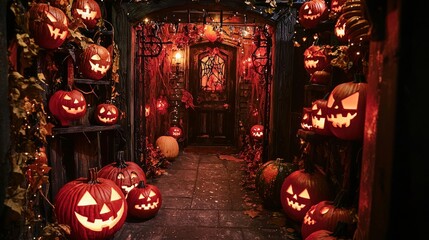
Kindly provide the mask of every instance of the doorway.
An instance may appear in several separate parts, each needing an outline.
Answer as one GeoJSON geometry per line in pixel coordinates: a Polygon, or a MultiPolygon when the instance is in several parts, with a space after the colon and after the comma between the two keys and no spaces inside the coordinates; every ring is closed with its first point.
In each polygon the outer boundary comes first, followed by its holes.
{"type": "Polygon", "coordinates": [[[189,52],[189,80],[188,84],[189,90],[194,97],[195,109],[189,111],[189,119],[188,140],[189,145],[234,145],[236,135],[235,130],[235,98],[237,49],[231,46],[215,42],[215,43],[208,42],[191,46],[189,52]]]}

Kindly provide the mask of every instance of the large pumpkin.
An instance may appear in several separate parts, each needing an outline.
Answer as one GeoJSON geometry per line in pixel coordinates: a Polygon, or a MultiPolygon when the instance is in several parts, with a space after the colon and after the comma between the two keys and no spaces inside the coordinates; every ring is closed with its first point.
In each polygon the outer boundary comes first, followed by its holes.
{"type": "Polygon", "coordinates": [[[43,48],[49,49],[53,49],[57,48],[62,45],[65,41],[67,37],[68,33],[68,21],[66,16],[64,12],[60,9],[49,5],[44,3],[39,3],[32,6],[29,11],[29,19],[28,23],[31,36],[33,37],[36,44],[43,48]]]}
{"type": "Polygon", "coordinates": [[[77,120],[81,118],[85,115],[87,110],[85,97],[82,93],[77,90],[66,91],[64,90],[58,90],[50,97],[49,102],[49,109],[53,116],[59,120],[62,126],[69,126],[71,121],[77,120]]]}
{"type": "Polygon", "coordinates": [[[82,19],[82,21],[86,26],[89,29],[94,29],[96,26],[101,17],[101,11],[99,6],[97,2],[93,0],[76,0],[73,2],[72,9],[72,14],[74,18],[78,18],[82,19]]]}
{"type": "Polygon", "coordinates": [[[327,119],[329,123],[328,125],[331,132],[338,138],[346,140],[357,140],[362,139],[363,135],[365,119],[366,100],[367,94],[367,83],[356,81],[352,82],[348,82],[337,85],[332,91],[329,96],[327,104],[327,119]]]}
{"type": "Polygon", "coordinates": [[[174,137],[170,136],[160,136],[156,141],[156,145],[160,150],[163,155],[168,159],[173,159],[177,157],[179,153],[179,146],[177,141],[174,137]]]}
{"type": "Polygon", "coordinates": [[[112,125],[116,124],[118,120],[119,112],[118,108],[113,104],[109,103],[102,103],[98,105],[97,106],[95,113],[95,119],[98,124],[103,125],[112,125]]]}
{"type": "Polygon", "coordinates": [[[305,28],[313,28],[323,21],[327,20],[329,16],[329,10],[324,0],[309,0],[311,1],[304,2],[301,6],[299,10],[298,16],[299,18],[299,23],[305,28]]]}
{"type": "Polygon", "coordinates": [[[69,239],[78,240],[86,239],[99,240],[110,239],[123,225],[127,216],[128,206],[124,195],[119,187],[111,180],[98,177],[96,169],[90,169],[89,178],[79,178],[67,183],[60,189],[55,198],[55,212],[58,222],[70,226],[71,230],[69,239]]]}
{"type": "Polygon", "coordinates": [[[281,201],[282,207],[286,215],[293,221],[301,223],[303,220],[306,213],[310,208],[310,207],[319,202],[325,200],[331,200],[333,197],[333,191],[330,184],[325,175],[324,175],[317,171],[312,172],[308,172],[304,169],[300,169],[295,171],[285,178],[281,190],[281,201]]]}
{"type": "Polygon", "coordinates": [[[256,190],[263,203],[264,206],[269,209],[276,209],[281,208],[280,192],[284,180],[289,174],[297,170],[297,166],[289,162],[285,162],[284,159],[278,158],[275,160],[271,160],[265,163],[258,168],[255,179],[255,184],[256,190]]]}
{"type": "Polygon", "coordinates": [[[111,66],[112,61],[111,59],[110,52],[104,47],[100,45],[96,44],[89,44],[83,51],[83,52],[80,56],[79,63],[79,67],[81,72],[84,77],[95,80],[99,80],[103,78],[107,73],[111,66]]]}
{"type": "Polygon", "coordinates": [[[129,161],[125,161],[124,156],[124,151],[119,151],[116,162],[107,165],[100,169],[98,175],[103,178],[109,179],[115,182],[117,186],[119,186],[126,197],[130,190],[137,186],[140,181],[146,181],[146,176],[143,170],[137,163],[129,161]]]}
{"type": "Polygon", "coordinates": [[[333,201],[321,201],[310,208],[307,212],[304,218],[301,229],[301,234],[304,239],[314,232],[318,230],[328,230],[334,232],[334,231],[339,223],[344,223],[347,227],[347,236],[351,238],[356,228],[356,209],[343,207],[336,207],[333,201]]]}
{"type": "Polygon", "coordinates": [[[128,215],[135,218],[142,219],[146,219],[154,217],[160,209],[162,205],[162,196],[160,190],[156,186],[151,184],[147,184],[142,180],[137,186],[137,187],[132,189],[129,193],[127,198],[128,208],[128,215]]]}

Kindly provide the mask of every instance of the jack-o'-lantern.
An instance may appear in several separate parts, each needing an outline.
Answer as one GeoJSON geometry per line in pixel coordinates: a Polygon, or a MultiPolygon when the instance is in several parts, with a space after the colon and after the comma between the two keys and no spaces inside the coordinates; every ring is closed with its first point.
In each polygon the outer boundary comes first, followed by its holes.
{"type": "Polygon", "coordinates": [[[214,30],[213,26],[209,25],[206,25],[204,29],[204,35],[207,39],[207,40],[211,42],[215,42],[218,38],[218,32],[214,30]]]}
{"type": "Polygon", "coordinates": [[[161,97],[160,95],[156,101],[156,107],[157,111],[161,114],[163,114],[167,113],[169,105],[168,100],[165,96],[161,95],[161,97]]]}
{"type": "Polygon", "coordinates": [[[318,134],[323,135],[329,136],[333,134],[329,131],[329,127],[327,123],[327,100],[325,99],[316,99],[312,104],[312,123],[313,131],[318,134]]]}
{"type": "Polygon", "coordinates": [[[301,121],[301,128],[305,130],[312,130],[312,118],[311,113],[312,115],[312,109],[310,108],[304,107],[303,110],[301,121]]]}
{"type": "Polygon", "coordinates": [[[340,43],[345,43],[348,41],[348,37],[346,34],[346,23],[348,19],[344,16],[346,15],[341,15],[337,20],[335,25],[334,28],[334,33],[340,43]]]}
{"type": "Polygon", "coordinates": [[[335,14],[333,15],[337,16],[342,13],[342,10],[344,5],[347,0],[331,0],[330,7],[331,14],[335,14]]]}
{"type": "Polygon", "coordinates": [[[362,139],[364,130],[367,88],[367,83],[359,81],[357,81],[342,83],[336,86],[332,91],[329,96],[327,104],[327,119],[329,123],[328,125],[332,134],[341,139],[346,140],[357,140],[362,139]]]}
{"type": "Polygon", "coordinates": [[[99,177],[105,178],[114,181],[116,185],[120,187],[120,188],[126,197],[130,190],[137,186],[140,181],[146,181],[146,176],[143,170],[137,163],[129,161],[125,161],[124,156],[124,152],[120,150],[117,154],[116,162],[107,165],[100,169],[98,173],[99,177]]]}
{"type": "Polygon", "coordinates": [[[331,75],[330,71],[326,70],[329,68],[327,68],[324,70],[316,71],[311,74],[310,79],[310,83],[314,84],[327,85],[330,83],[331,79],[331,75]]]}
{"type": "Polygon", "coordinates": [[[330,65],[329,59],[328,59],[325,48],[317,45],[313,45],[309,47],[304,51],[304,67],[306,71],[310,74],[313,74],[314,72],[323,70],[328,66],[330,65]]]}
{"type": "Polygon", "coordinates": [[[49,109],[54,117],[57,118],[62,126],[69,126],[71,121],[77,120],[81,118],[85,115],[87,110],[85,97],[82,93],[77,90],[66,91],[64,90],[58,90],[50,97],[49,102],[49,109]]]}
{"type": "Polygon", "coordinates": [[[281,199],[282,207],[286,215],[292,220],[296,222],[302,222],[306,213],[310,208],[310,207],[319,202],[325,200],[331,200],[333,193],[331,186],[325,175],[324,175],[317,171],[309,172],[304,169],[296,170],[284,179],[281,190],[281,199]]]}
{"type": "Polygon", "coordinates": [[[89,44],[84,50],[80,57],[79,65],[82,75],[87,78],[95,80],[99,80],[103,78],[107,73],[111,66],[111,57],[109,51],[104,47],[100,45],[96,44],[89,44]]]}
{"type": "Polygon", "coordinates": [[[39,3],[32,6],[29,11],[29,19],[28,21],[30,34],[34,39],[35,43],[39,45],[40,47],[48,49],[53,49],[57,48],[62,45],[65,41],[67,37],[68,33],[68,21],[66,16],[64,12],[60,9],[49,5],[44,3],[39,3]]]}
{"type": "Polygon", "coordinates": [[[257,125],[253,125],[250,130],[250,135],[252,139],[258,140],[262,140],[264,136],[264,126],[260,124],[255,124],[257,125]]]}
{"type": "Polygon", "coordinates": [[[82,19],[82,21],[86,26],[89,29],[93,29],[97,26],[96,25],[101,17],[101,12],[100,8],[98,4],[95,0],[75,0],[73,3],[72,10],[72,14],[74,18],[78,18],[82,19]]]}
{"type": "Polygon", "coordinates": [[[305,28],[314,28],[320,23],[328,19],[329,15],[328,7],[327,6],[324,0],[309,0],[311,1],[304,2],[301,6],[299,10],[299,23],[305,28]]]}
{"type": "Polygon", "coordinates": [[[85,239],[93,239],[97,240],[110,239],[116,232],[122,228],[127,216],[128,206],[124,195],[119,187],[111,180],[98,177],[96,169],[90,169],[88,178],[83,177],[69,182],[64,185],[55,196],[55,211],[58,223],[68,225],[71,231],[68,239],[78,240],[85,239]]]}
{"type": "Polygon", "coordinates": [[[129,193],[127,198],[128,208],[128,215],[135,218],[142,219],[146,219],[154,217],[160,209],[162,205],[162,196],[159,188],[154,185],[150,184],[146,184],[145,182],[141,181],[137,186],[137,187],[132,189],[129,193]]]}
{"type": "Polygon", "coordinates": [[[328,230],[333,232],[336,228],[339,222],[346,224],[347,228],[345,229],[350,238],[355,230],[356,224],[356,210],[352,208],[336,207],[332,201],[322,201],[310,207],[303,220],[301,228],[301,234],[304,239],[312,233],[318,230],[328,230]]]}
{"type": "Polygon", "coordinates": [[[173,126],[169,128],[168,132],[169,136],[171,136],[177,139],[181,138],[183,134],[183,132],[181,128],[176,126],[173,126]]]}
{"type": "Polygon", "coordinates": [[[113,104],[109,103],[100,103],[102,104],[98,104],[95,113],[95,119],[98,124],[105,125],[111,125],[116,124],[118,120],[119,112],[118,108],[113,104]]]}

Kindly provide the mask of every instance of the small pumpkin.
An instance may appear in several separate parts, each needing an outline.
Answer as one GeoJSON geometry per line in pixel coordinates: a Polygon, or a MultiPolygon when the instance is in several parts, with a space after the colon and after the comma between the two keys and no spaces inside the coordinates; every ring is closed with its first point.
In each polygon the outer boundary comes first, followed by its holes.
{"type": "Polygon", "coordinates": [[[103,178],[109,179],[115,182],[116,185],[119,186],[126,197],[130,190],[137,186],[140,181],[146,181],[146,175],[141,167],[137,163],[129,161],[125,161],[124,156],[124,152],[120,150],[117,154],[116,162],[108,164],[99,170],[98,175],[103,178]]]}
{"type": "Polygon", "coordinates": [[[305,28],[314,28],[320,23],[328,19],[329,15],[329,10],[324,0],[309,0],[311,1],[304,2],[301,6],[298,13],[299,17],[299,23],[305,28]]]}
{"type": "Polygon", "coordinates": [[[311,113],[312,115],[312,109],[304,106],[301,121],[301,128],[305,130],[312,130],[312,118],[311,113]]]}
{"type": "Polygon", "coordinates": [[[55,198],[54,208],[58,223],[68,225],[71,229],[70,234],[68,239],[76,240],[87,239],[97,240],[110,239],[116,232],[122,228],[127,216],[128,206],[124,195],[119,187],[111,180],[98,177],[96,169],[89,169],[89,178],[82,177],[67,183],[60,189],[55,198]]]}
{"type": "Polygon", "coordinates": [[[183,132],[181,128],[176,126],[171,126],[168,131],[168,135],[173,137],[177,139],[179,139],[183,136],[183,132]]]}
{"type": "Polygon", "coordinates": [[[170,136],[159,136],[156,141],[156,145],[160,150],[163,155],[168,159],[172,159],[176,158],[179,154],[179,146],[177,141],[174,137],[170,136]]]}
{"type": "Polygon", "coordinates": [[[305,69],[310,75],[317,71],[321,71],[326,69],[330,64],[330,63],[326,49],[324,46],[312,45],[305,50],[303,54],[304,56],[304,67],[305,69]]]}
{"type": "Polygon", "coordinates": [[[251,138],[255,139],[256,140],[262,140],[264,135],[264,126],[260,124],[255,124],[257,125],[253,125],[250,130],[250,134],[251,138]]]}
{"type": "Polygon", "coordinates": [[[154,217],[160,209],[162,205],[162,196],[159,188],[154,185],[145,183],[144,181],[140,181],[136,188],[133,188],[129,193],[127,198],[128,210],[128,215],[135,218],[142,219],[146,219],[154,217]]]}
{"type": "Polygon", "coordinates": [[[34,39],[35,43],[39,45],[40,47],[48,49],[55,49],[61,46],[65,41],[68,35],[68,21],[66,16],[64,12],[60,9],[44,3],[37,3],[32,6],[29,10],[29,18],[28,22],[30,34],[34,39]]]}
{"type": "Polygon", "coordinates": [[[95,80],[99,80],[103,78],[107,73],[111,66],[112,61],[109,50],[102,46],[97,44],[90,44],[82,51],[84,52],[80,55],[79,62],[79,67],[81,72],[84,77],[95,80]]]}
{"type": "Polygon", "coordinates": [[[256,191],[261,199],[265,208],[272,209],[277,209],[282,207],[281,204],[280,193],[283,181],[289,174],[297,170],[297,166],[295,164],[285,161],[281,158],[277,158],[276,160],[272,160],[268,161],[259,167],[256,173],[255,181],[255,185],[256,191]]]}
{"type": "Polygon", "coordinates": [[[50,97],[49,102],[49,109],[53,116],[59,120],[62,126],[69,126],[71,121],[81,119],[85,115],[87,110],[85,97],[80,91],[76,90],[67,91],[65,90],[58,90],[50,97]]]}
{"type": "Polygon", "coordinates": [[[109,103],[100,103],[102,104],[98,104],[95,113],[95,119],[98,124],[103,125],[112,125],[116,124],[118,120],[119,112],[118,108],[113,104],[109,103]]]}
{"type": "Polygon", "coordinates": [[[101,17],[101,11],[100,7],[96,1],[94,0],[76,0],[73,2],[72,9],[72,14],[74,18],[78,18],[82,19],[82,21],[86,26],[89,29],[94,29],[96,26],[101,17]]]}

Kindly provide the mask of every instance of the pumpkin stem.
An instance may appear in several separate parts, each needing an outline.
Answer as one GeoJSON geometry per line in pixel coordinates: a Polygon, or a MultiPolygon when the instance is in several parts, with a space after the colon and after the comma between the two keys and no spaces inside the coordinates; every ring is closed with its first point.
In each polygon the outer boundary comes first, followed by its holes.
{"type": "Polygon", "coordinates": [[[123,151],[118,151],[117,154],[116,163],[116,167],[118,168],[122,168],[120,169],[128,167],[128,165],[125,160],[125,156],[124,158],[125,152],[123,151]]]}
{"type": "Polygon", "coordinates": [[[141,182],[140,180],[137,186],[137,188],[145,188],[146,186],[145,182],[141,180],[141,182]]]}
{"type": "Polygon", "coordinates": [[[98,178],[98,171],[96,167],[95,168],[91,168],[87,171],[89,171],[88,184],[95,184],[99,183],[98,178]]]}

